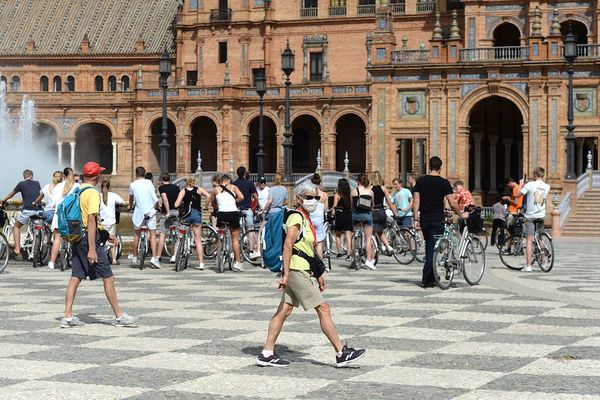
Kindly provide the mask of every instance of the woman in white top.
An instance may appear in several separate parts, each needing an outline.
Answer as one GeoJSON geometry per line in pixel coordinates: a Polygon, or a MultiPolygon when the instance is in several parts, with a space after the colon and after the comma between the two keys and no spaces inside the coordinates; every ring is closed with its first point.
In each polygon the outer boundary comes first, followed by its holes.
{"type": "Polygon", "coordinates": [[[241,262],[239,241],[240,229],[240,216],[237,204],[243,200],[244,196],[236,186],[231,184],[231,178],[227,175],[223,175],[220,181],[220,185],[215,188],[211,195],[211,201],[213,208],[217,210],[217,224],[219,226],[226,222],[230,230],[232,237],[232,243],[235,261],[232,267],[233,271],[238,272],[244,272],[241,262]]]}
{"type": "Polygon", "coordinates": [[[316,173],[311,177],[311,182],[317,187],[318,191],[319,200],[317,204],[317,208],[314,211],[310,213],[310,218],[316,230],[316,249],[319,256],[323,258],[323,241],[325,240],[327,232],[325,226],[325,212],[328,208],[328,194],[321,189],[321,179],[320,174],[316,173]]]}
{"type": "MultiPolygon", "coordinates": [[[[110,235],[118,240],[116,233],[116,207],[126,204],[124,200],[117,194],[113,192],[110,192],[110,181],[103,181],[101,185],[100,221],[105,230],[109,232],[110,235]]],[[[119,263],[116,255],[117,251],[118,243],[115,243],[110,247],[112,264],[117,266],[119,263]]]]}
{"type": "MultiPolygon", "coordinates": [[[[73,170],[68,167],[63,170],[63,181],[56,185],[53,191],[52,197],[56,207],[57,208],[67,195],[73,192],[77,188],[79,187],[79,184],[75,182],[75,178],[73,170]]],[[[58,257],[61,243],[61,237],[58,231],[58,221],[56,213],[52,220],[52,224],[51,228],[54,232],[53,237],[53,242],[50,259],[48,266],[49,269],[54,269],[54,265],[58,257]]]]}
{"type": "Polygon", "coordinates": [[[56,208],[56,204],[54,201],[52,196],[56,186],[62,181],[62,171],[55,171],[52,176],[51,182],[47,184],[42,188],[38,197],[34,202],[35,205],[39,205],[44,199],[44,216],[46,223],[50,225],[52,221],[56,208]]]}

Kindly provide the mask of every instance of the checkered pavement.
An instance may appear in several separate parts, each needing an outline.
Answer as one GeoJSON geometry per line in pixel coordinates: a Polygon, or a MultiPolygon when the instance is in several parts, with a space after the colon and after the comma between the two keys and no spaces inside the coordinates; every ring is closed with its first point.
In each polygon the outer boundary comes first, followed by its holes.
{"type": "MultiPolygon", "coordinates": [[[[600,317],[597,310],[553,300],[530,297],[483,285],[470,287],[461,281],[448,291],[418,288],[420,265],[398,266],[386,258],[377,271],[352,271],[335,261],[325,295],[343,341],[351,346],[368,348],[366,356],[350,368],[334,369],[334,353],[320,329],[314,312],[295,311],[286,324],[275,351],[293,363],[288,369],[254,367],[254,357],[260,352],[270,318],[280,300],[273,274],[248,266],[246,273],[187,270],[178,274],[169,269],[143,271],[123,265],[115,269],[119,301],[128,313],[142,317],[138,328],[118,328],[111,325],[112,316],[99,282],[81,284],[74,310],[87,325],[69,329],[58,328],[68,274],[59,271],[35,270],[23,263],[10,264],[7,274],[0,275],[0,399],[237,399],[284,398],[331,399],[366,398],[389,399],[600,399],[600,317]]],[[[528,279],[545,279],[551,275],[513,273],[528,279]]]]}

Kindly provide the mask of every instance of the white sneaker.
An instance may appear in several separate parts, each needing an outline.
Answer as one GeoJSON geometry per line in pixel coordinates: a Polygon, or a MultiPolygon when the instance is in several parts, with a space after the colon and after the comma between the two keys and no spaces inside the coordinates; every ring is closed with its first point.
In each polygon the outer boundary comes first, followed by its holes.
{"type": "Polygon", "coordinates": [[[367,268],[372,270],[376,270],[376,266],[374,265],[374,261],[368,260],[363,264],[367,267],[367,268]]]}
{"type": "Polygon", "coordinates": [[[173,255],[169,260],[170,263],[175,263],[176,261],[176,255],[173,255]]]}
{"type": "Polygon", "coordinates": [[[204,270],[205,268],[205,264],[202,262],[197,265],[199,266],[194,267],[194,269],[199,270],[204,270]]]}
{"type": "Polygon", "coordinates": [[[523,271],[526,272],[532,272],[532,269],[530,265],[528,265],[524,267],[523,271]]]}
{"type": "Polygon", "coordinates": [[[152,257],[150,260],[150,264],[157,269],[160,269],[160,263],[158,259],[159,258],[152,257]]]}
{"type": "Polygon", "coordinates": [[[131,255],[128,255],[128,261],[132,264],[137,264],[138,261],[137,256],[133,256],[133,254],[129,254],[131,255]]]}
{"type": "Polygon", "coordinates": [[[55,265],[54,262],[50,261],[49,260],[47,267],[47,268],[51,270],[55,269],[55,265]]]}
{"type": "Polygon", "coordinates": [[[234,262],[233,267],[232,265],[232,270],[235,272],[244,272],[244,270],[242,264],[238,262],[234,262]]]}
{"type": "Polygon", "coordinates": [[[256,259],[260,257],[260,253],[254,251],[250,253],[250,259],[256,259]]]}

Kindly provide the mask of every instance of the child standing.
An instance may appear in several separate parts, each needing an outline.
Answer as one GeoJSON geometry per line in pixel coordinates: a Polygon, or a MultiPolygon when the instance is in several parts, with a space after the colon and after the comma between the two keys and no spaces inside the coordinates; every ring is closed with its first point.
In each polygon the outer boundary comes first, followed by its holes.
{"type": "Polygon", "coordinates": [[[498,231],[499,233],[497,243],[500,247],[504,242],[505,238],[504,235],[506,223],[506,211],[505,207],[502,203],[501,197],[498,197],[492,207],[493,217],[493,224],[491,238],[491,245],[496,245],[496,235],[498,231]]]}

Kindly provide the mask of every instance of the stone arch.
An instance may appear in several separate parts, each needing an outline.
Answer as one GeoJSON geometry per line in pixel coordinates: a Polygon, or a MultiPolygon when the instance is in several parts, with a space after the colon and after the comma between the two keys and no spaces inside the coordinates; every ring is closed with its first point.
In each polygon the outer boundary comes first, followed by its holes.
{"type": "Polygon", "coordinates": [[[363,172],[366,170],[366,134],[367,126],[363,118],[359,115],[353,112],[345,112],[336,119],[334,125],[336,132],[335,167],[336,171],[343,171],[345,167],[344,162],[346,150],[348,152],[349,170],[354,173],[363,172]]]}
{"type": "Polygon", "coordinates": [[[291,124],[299,117],[306,115],[309,115],[315,119],[318,123],[320,127],[320,131],[322,132],[323,131],[324,123],[321,115],[319,112],[309,109],[301,109],[298,111],[296,111],[291,114],[290,117],[291,124]]]}
{"type": "Polygon", "coordinates": [[[493,34],[496,29],[499,26],[505,23],[510,23],[514,25],[518,28],[520,33],[520,37],[523,38],[524,36],[525,25],[524,21],[523,21],[518,18],[510,16],[512,17],[499,17],[495,18],[492,22],[487,24],[487,37],[489,40],[493,40],[493,34]]]}
{"type": "MultiPolygon", "coordinates": [[[[244,127],[244,132],[247,133],[249,132],[250,125],[255,118],[259,117],[259,110],[252,111],[244,116],[241,122],[241,126],[244,127]]],[[[263,113],[264,116],[270,118],[278,127],[283,121],[279,117],[276,112],[269,110],[265,110],[263,113]]]]}
{"type": "Polygon", "coordinates": [[[33,129],[33,138],[35,142],[36,148],[42,151],[43,156],[48,156],[53,161],[57,161],[59,165],[64,161],[58,159],[59,152],[58,150],[58,146],[62,146],[62,143],[58,144],[58,138],[62,130],[52,121],[38,120],[33,129]]]}
{"type": "Polygon", "coordinates": [[[494,47],[499,47],[520,46],[521,42],[522,32],[517,25],[508,21],[504,21],[497,25],[492,32],[492,36],[494,43],[494,47]]]}
{"type": "MultiPolygon", "coordinates": [[[[276,121],[269,115],[263,115],[263,130],[264,136],[263,140],[265,157],[264,158],[264,173],[275,173],[277,169],[277,158],[280,153],[277,143],[277,139],[278,133],[276,121]]],[[[259,115],[255,115],[249,122],[247,127],[248,137],[248,165],[249,171],[253,173],[258,172],[257,165],[257,158],[256,154],[258,150],[259,134],[259,115]]]]}
{"type": "MultiPolygon", "coordinates": [[[[161,119],[162,117],[162,113],[161,111],[157,111],[146,118],[144,129],[145,132],[148,132],[148,136],[151,136],[151,132],[150,130],[152,125],[156,120],[157,119],[161,119]]],[[[167,113],[167,117],[171,122],[178,121],[177,115],[169,111],[167,113]]]]}
{"type": "Polygon", "coordinates": [[[591,19],[585,15],[578,13],[573,14],[564,14],[559,16],[559,22],[562,26],[566,22],[570,20],[577,21],[586,26],[587,32],[588,37],[593,34],[593,24],[591,19]]]}
{"type": "Polygon", "coordinates": [[[191,157],[190,164],[192,173],[198,168],[197,156],[199,150],[201,152],[202,162],[202,170],[207,171],[217,171],[218,162],[217,155],[218,126],[214,119],[207,115],[199,115],[191,121],[189,126],[191,137],[191,157]]]}
{"type": "Polygon", "coordinates": [[[92,118],[81,118],[77,119],[70,129],[70,136],[75,139],[75,134],[77,130],[81,126],[87,124],[95,123],[104,125],[108,127],[110,131],[113,138],[117,136],[117,128],[111,120],[105,118],[99,117],[92,118]]]}
{"type": "Polygon", "coordinates": [[[587,44],[590,31],[587,25],[583,22],[577,19],[573,18],[568,18],[560,23],[561,27],[561,34],[564,38],[570,30],[575,37],[578,45],[581,44],[587,44]]]}
{"type": "MultiPolygon", "coordinates": [[[[191,134],[191,125],[197,118],[202,117],[206,117],[210,119],[214,122],[217,127],[221,126],[223,121],[219,114],[211,111],[201,110],[203,111],[198,111],[194,112],[187,117],[184,123],[185,126],[188,127],[188,133],[191,134]]],[[[218,128],[217,137],[219,137],[221,130],[218,128]]],[[[176,118],[174,115],[168,118],[176,118]]]]}
{"type": "Polygon", "coordinates": [[[468,127],[473,107],[482,100],[488,97],[495,96],[503,97],[513,102],[517,106],[523,117],[524,125],[528,125],[529,117],[529,106],[526,98],[519,92],[517,90],[505,85],[499,85],[492,90],[491,90],[489,86],[482,86],[469,93],[461,102],[460,108],[457,115],[462,116],[459,122],[459,127],[468,127]]]}
{"type": "Polygon", "coordinates": [[[336,126],[335,125],[338,121],[340,119],[346,115],[351,114],[353,114],[361,118],[366,130],[369,125],[368,116],[361,110],[357,108],[346,108],[335,113],[331,119],[332,123],[332,126],[336,126]]]}
{"type": "Polygon", "coordinates": [[[318,150],[321,148],[321,141],[322,125],[320,120],[311,112],[298,112],[293,119],[291,125],[293,135],[292,168],[294,172],[307,173],[314,172],[317,166],[316,158],[318,150]]]}
{"type": "MultiPolygon", "coordinates": [[[[149,123],[149,130],[151,149],[149,160],[148,159],[149,165],[145,168],[149,171],[154,172],[165,172],[160,170],[160,150],[159,143],[161,142],[162,124],[162,117],[157,117],[149,123]]],[[[168,144],[169,142],[168,155],[168,172],[176,173],[177,155],[177,148],[176,137],[177,131],[176,124],[172,121],[177,121],[177,119],[168,118],[167,124],[168,144]]]]}
{"type": "Polygon", "coordinates": [[[89,161],[94,161],[106,168],[105,173],[109,174],[112,173],[113,161],[112,143],[113,133],[111,127],[98,120],[89,122],[81,123],[73,127],[76,145],[74,170],[80,171],[84,164],[89,161]]]}

